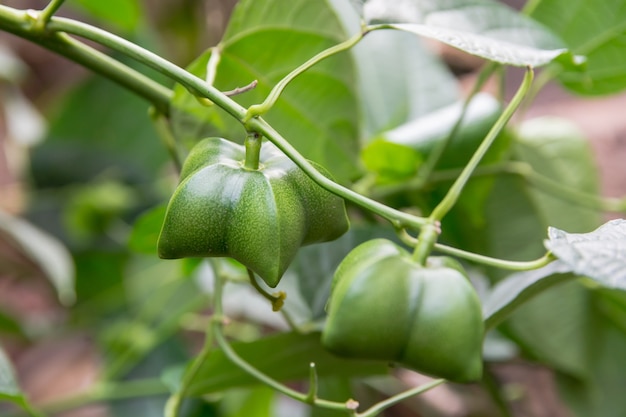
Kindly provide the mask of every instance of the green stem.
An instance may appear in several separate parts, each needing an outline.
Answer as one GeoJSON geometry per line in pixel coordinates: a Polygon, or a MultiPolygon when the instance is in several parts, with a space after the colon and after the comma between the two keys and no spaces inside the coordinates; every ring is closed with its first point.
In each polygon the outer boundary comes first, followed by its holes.
{"type": "Polygon", "coordinates": [[[276,146],[300,168],[315,182],[320,186],[328,191],[354,203],[386,219],[398,228],[406,227],[416,230],[429,223],[428,219],[405,213],[368,198],[358,193],[340,185],[323,175],[308,161],[283,137],[266,122],[261,118],[253,118],[247,123],[250,129],[261,133],[276,146]]]}
{"type": "Polygon", "coordinates": [[[30,417],[44,417],[44,415],[32,405],[30,403],[24,396],[20,402],[19,400],[19,405],[26,414],[30,417]]]}
{"type": "Polygon", "coordinates": [[[193,361],[190,369],[185,372],[179,390],[175,394],[171,395],[166,404],[164,413],[165,417],[178,417],[180,414],[180,409],[183,401],[187,395],[192,382],[193,382],[202,366],[206,361],[213,350],[213,336],[212,327],[210,326],[206,331],[204,344],[202,350],[193,361]]]}
{"type": "Polygon", "coordinates": [[[318,386],[318,378],[317,371],[315,363],[311,362],[310,364],[309,385],[309,390],[306,396],[306,403],[310,404],[314,404],[317,398],[318,386]]]}
{"type": "Polygon", "coordinates": [[[169,105],[172,95],[172,91],[157,83],[151,79],[104,54],[82,43],[64,35],[47,32],[38,32],[32,28],[32,20],[26,12],[17,10],[0,4],[0,29],[33,42],[43,47],[61,55],[113,81],[152,103],[161,114],[169,115],[169,105]]]}
{"type": "Polygon", "coordinates": [[[532,83],[533,77],[533,70],[528,67],[523,81],[514,97],[493,126],[459,176],[440,203],[436,206],[429,219],[441,221],[445,215],[449,212],[456,203],[464,187],[474,171],[501,131],[505,126],[518,108],[532,83]]]}
{"type": "Polygon", "coordinates": [[[43,31],[51,18],[57,11],[61,7],[65,0],[51,0],[49,4],[39,14],[36,24],[38,29],[39,30],[43,31]]]}
{"type": "MultiPolygon", "coordinates": [[[[544,266],[557,259],[549,252],[540,258],[530,261],[510,261],[478,254],[438,243],[433,243],[433,249],[443,253],[461,258],[477,263],[507,270],[522,271],[537,269],[544,266]]],[[[419,243],[418,239],[408,234],[405,229],[397,231],[398,236],[402,242],[409,246],[415,246],[419,243]]]]}
{"type": "Polygon", "coordinates": [[[442,200],[435,208],[428,219],[428,224],[423,226],[417,241],[413,254],[413,259],[421,265],[425,265],[428,257],[432,251],[436,243],[441,232],[440,227],[440,222],[456,203],[463,189],[482,159],[489,149],[501,131],[513,115],[521,103],[532,83],[533,75],[532,69],[528,68],[524,80],[521,85],[516,94],[487,134],[474,154],[459,176],[448,191],[442,200]]]}
{"type": "Polygon", "coordinates": [[[345,412],[352,416],[367,417],[372,417],[384,410],[412,396],[418,395],[445,382],[444,378],[436,380],[428,384],[405,391],[375,405],[362,413],[355,413],[359,403],[351,399],[345,402],[338,402],[316,398],[316,377],[313,363],[310,378],[312,386],[306,394],[292,389],[266,375],[247,362],[234,351],[226,339],[222,331],[224,323],[224,313],[222,300],[224,281],[220,274],[216,274],[214,290],[214,319],[212,323],[212,330],[217,344],[229,360],[256,379],[291,398],[304,403],[323,408],[345,412]]]}
{"type": "MultiPolygon", "coordinates": [[[[615,212],[617,213],[626,211],[626,198],[608,198],[584,192],[574,188],[566,186],[561,182],[556,181],[535,171],[531,165],[525,162],[515,161],[509,161],[498,164],[487,166],[478,167],[472,176],[482,176],[504,174],[518,175],[529,184],[554,196],[563,200],[571,202],[580,206],[602,211],[615,212]]],[[[448,181],[457,178],[459,174],[459,170],[447,170],[434,173],[430,182],[448,181]]]]}
{"type": "MultiPolygon", "coordinates": [[[[206,295],[198,293],[193,297],[187,300],[180,306],[178,310],[172,311],[168,317],[155,325],[151,323],[149,324],[153,330],[153,336],[150,343],[143,345],[138,349],[129,348],[117,356],[115,360],[105,369],[102,379],[106,381],[116,379],[128,372],[130,368],[136,364],[141,358],[178,330],[180,326],[181,316],[180,311],[194,311],[206,304],[206,295]]],[[[139,323],[149,323],[149,319],[138,317],[135,320],[139,323]]],[[[158,306],[164,304],[168,300],[164,300],[159,303],[150,304],[151,306],[156,304],[158,306]]],[[[142,312],[139,312],[137,316],[141,316],[142,312]]]]}
{"type": "Polygon", "coordinates": [[[419,171],[417,175],[420,181],[426,182],[434,170],[444,152],[458,132],[464,119],[470,104],[475,95],[479,92],[486,82],[498,67],[497,63],[491,62],[485,66],[478,76],[477,80],[474,84],[470,93],[467,97],[464,102],[459,116],[449,133],[443,141],[439,142],[433,151],[429,154],[428,158],[419,171]]]}
{"type": "Polygon", "coordinates": [[[245,145],[245,157],[244,168],[248,170],[255,171],[259,169],[260,154],[262,143],[262,139],[260,135],[256,132],[248,132],[244,145],[245,145]]]}
{"type": "Polygon", "coordinates": [[[274,105],[287,85],[298,76],[312,67],[321,61],[331,56],[349,49],[358,43],[369,31],[366,29],[345,41],[335,45],[319,53],[292,71],[278,82],[271,91],[263,103],[250,106],[243,120],[245,123],[254,117],[267,113],[274,105]]]}
{"type": "Polygon", "coordinates": [[[165,146],[175,166],[177,173],[180,173],[182,169],[183,158],[179,154],[175,137],[172,132],[171,127],[165,115],[159,112],[153,107],[148,110],[157,132],[165,146]]]}
{"type": "Polygon", "coordinates": [[[425,266],[429,255],[431,254],[433,248],[437,241],[441,231],[439,222],[427,225],[422,228],[417,240],[417,245],[416,245],[412,256],[415,262],[423,266],[425,266]]]}
{"type": "Polygon", "coordinates": [[[374,417],[386,409],[408,398],[421,394],[434,388],[446,382],[446,379],[437,379],[431,382],[400,393],[376,404],[364,412],[355,414],[358,417],[374,417]]]}
{"type": "MultiPolygon", "coordinates": [[[[284,385],[261,372],[243,359],[235,352],[225,338],[222,331],[223,321],[223,307],[222,298],[224,282],[221,276],[218,273],[215,280],[214,295],[214,309],[215,319],[212,323],[212,329],[216,342],[228,359],[240,368],[264,384],[269,386],[291,398],[307,404],[307,395],[292,389],[284,385]]],[[[313,404],[322,407],[342,411],[349,411],[347,403],[337,402],[319,399],[315,399],[313,404]]]]}
{"type": "MultiPolygon", "coordinates": [[[[178,82],[197,95],[206,97],[237,119],[242,121],[247,113],[244,108],[205,81],[195,76],[155,54],[117,36],[84,23],[65,18],[53,17],[47,27],[49,31],[61,31],[77,35],[111,48],[141,62],[178,82]]],[[[276,145],[306,173],[317,184],[335,194],[383,217],[398,227],[406,226],[412,229],[418,229],[426,223],[426,219],[404,213],[377,202],[338,184],[321,174],[266,122],[259,118],[254,118],[248,122],[249,130],[254,130],[261,133],[276,145]]],[[[13,32],[17,31],[21,36],[34,39],[38,44],[40,39],[23,27],[26,15],[4,6],[0,6],[0,29],[5,28],[3,24],[7,16],[18,29],[11,25],[13,32]]],[[[153,98],[155,106],[161,113],[168,114],[171,91],[166,100],[159,101],[153,98]]],[[[134,80],[130,80],[127,73],[117,77],[128,88],[135,90],[134,80]]],[[[101,71],[109,71],[108,65],[101,65],[101,71]]],[[[145,95],[147,91],[139,90],[145,95]]],[[[151,93],[156,92],[152,88],[151,93]]]]}
{"type": "MultiPolygon", "coordinates": [[[[157,396],[169,394],[169,388],[158,378],[154,379],[146,379],[114,383],[103,383],[95,385],[88,391],[63,399],[58,400],[41,406],[41,413],[48,415],[56,414],[71,410],[95,403],[128,399],[140,397],[157,396]]],[[[22,417],[25,413],[15,413],[4,417],[22,417]]]]}
{"type": "Polygon", "coordinates": [[[502,389],[503,388],[493,373],[488,368],[483,370],[483,377],[481,383],[481,385],[489,395],[500,413],[500,417],[514,417],[510,409],[502,389]]]}
{"type": "Polygon", "coordinates": [[[520,12],[528,16],[533,13],[537,6],[540,4],[542,0],[528,0],[520,12]]]}
{"type": "MultiPolygon", "coordinates": [[[[258,283],[255,276],[253,271],[247,267],[247,270],[250,282],[257,292],[269,301],[270,301],[272,305],[272,309],[274,312],[281,311],[284,304],[284,300],[286,299],[286,293],[283,291],[278,292],[276,295],[271,294],[264,290],[258,283]]],[[[288,314],[284,314],[284,316],[288,322],[290,318],[288,314]]]]}
{"type": "Polygon", "coordinates": [[[550,251],[540,258],[532,261],[509,261],[477,254],[441,244],[436,243],[433,248],[440,252],[485,265],[507,270],[522,271],[537,269],[547,265],[557,259],[550,251]]]}
{"type": "Polygon", "coordinates": [[[527,95],[526,99],[520,111],[521,115],[525,115],[532,105],[537,96],[545,87],[548,83],[562,72],[563,68],[559,63],[555,62],[551,62],[550,64],[543,68],[541,72],[536,77],[532,87],[527,95]]]}
{"type": "Polygon", "coordinates": [[[505,165],[506,172],[519,175],[531,184],[544,191],[562,199],[575,203],[582,206],[598,210],[613,212],[626,212],[626,199],[607,198],[583,192],[573,188],[565,186],[560,182],[555,181],[550,178],[540,174],[535,171],[530,164],[522,162],[517,162],[513,161],[505,165]]]}
{"type": "Polygon", "coordinates": [[[183,85],[195,95],[208,98],[217,105],[239,121],[243,120],[246,110],[241,106],[210,84],[158,55],[120,37],[90,25],[67,18],[53,17],[48,25],[48,30],[70,33],[93,41],[124,54],[150,67],[183,85]]]}

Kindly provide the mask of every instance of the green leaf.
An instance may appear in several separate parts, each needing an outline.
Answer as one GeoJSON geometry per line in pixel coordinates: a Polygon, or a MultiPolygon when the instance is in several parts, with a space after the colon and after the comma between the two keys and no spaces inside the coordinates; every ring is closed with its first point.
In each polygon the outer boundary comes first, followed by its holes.
{"type": "Polygon", "coordinates": [[[121,251],[104,251],[93,250],[84,252],[75,253],[77,306],[72,310],[74,321],[79,322],[84,328],[96,326],[103,320],[108,321],[108,317],[120,313],[124,308],[126,301],[126,279],[125,274],[129,257],[127,252],[121,251]]]}
{"type": "Polygon", "coordinates": [[[72,189],[72,193],[66,199],[63,215],[64,224],[70,235],[80,241],[86,241],[90,238],[96,238],[104,234],[126,213],[137,204],[137,196],[134,189],[118,181],[93,181],[83,186],[72,189]]]}
{"type": "Polygon", "coordinates": [[[544,24],[561,37],[573,52],[587,57],[586,72],[564,71],[558,75],[564,86],[578,93],[594,95],[615,93],[626,88],[626,54],[624,54],[624,39],[626,35],[626,4],[621,0],[542,0],[534,2],[535,6],[530,13],[531,17],[544,24]]]}
{"type": "Polygon", "coordinates": [[[3,349],[0,347],[0,398],[14,402],[21,403],[23,402],[23,394],[17,383],[12,365],[11,364],[3,349]]]}
{"type": "Polygon", "coordinates": [[[167,205],[161,204],[145,212],[136,220],[130,235],[128,244],[131,250],[139,253],[150,254],[157,254],[157,243],[159,235],[165,216],[167,205]]]}
{"type": "MultiPolygon", "coordinates": [[[[599,196],[599,181],[597,169],[590,144],[581,131],[568,120],[552,117],[542,117],[524,121],[516,132],[514,143],[514,152],[516,159],[528,163],[535,172],[554,181],[561,186],[594,196],[599,196]]],[[[601,222],[601,217],[598,211],[582,207],[557,195],[551,190],[544,190],[530,185],[529,195],[545,220],[546,225],[567,229],[574,232],[585,232],[595,229],[601,222]]]]}
{"type": "Polygon", "coordinates": [[[238,390],[232,390],[227,393],[221,401],[221,407],[222,415],[230,417],[247,417],[251,416],[258,417],[273,417],[273,410],[274,400],[276,396],[276,392],[268,386],[260,385],[250,389],[238,390]]]}
{"type": "Polygon", "coordinates": [[[70,183],[85,182],[91,179],[122,179],[125,184],[140,182],[145,191],[146,181],[160,175],[162,167],[168,159],[166,148],[160,143],[147,112],[147,106],[142,99],[102,78],[91,78],[79,85],[66,96],[62,104],[57,106],[50,122],[50,130],[45,142],[33,150],[31,161],[34,180],[38,187],[64,186],[70,183]]]}
{"type": "Polygon", "coordinates": [[[142,9],[141,3],[134,0],[107,0],[106,2],[99,0],[76,0],[72,2],[68,2],[68,4],[77,6],[107,25],[113,25],[122,30],[129,32],[135,30],[138,26],[144,13],[142,9]]]}
{"type": "MultiPolygon", "coordinates": [[[[491,192],[487,199],[485,210],[485,215],[487,219],[486,227],[482,235],[478,230],[473,236],[475,240],[480,241],[480,236],[485,242],[484,253],[494,257],[519,261],[533,259],[543,255],[545,251],[541,244],[541,239],[545,236],[547,225],[543,225],[543,220],[539,215],[537,210],[528,196],[527,186],[518,178],[503,176],[496,178],[491,192]]],[[[468,234],[465,239],[471,239],[473,234],[468,234]]]]}
{"type": "Polygon", "coordinates": [[[397,31],[376,31],[369,34],[352,49],[357,67],[359,94],[361,110],[361,137],[366,141],[377,135],[451,104],[460,97],[460,92],[455,78],[439,59],[425,47],[421,40],[410,34],[397,31]]]}
{"type": "Polygon", "coordinates": [[[3,400],[12,402],[20,407],[32,417],[42,417],[39,413],[33,409],[27,398],[18,385],[15,375],[15,373],[9,359],[0,345],[0,402],[3,400]]]}
{"type": "Polygon", "coordinates": [[[613,298],[607,291],[623,294],[622,290],[613,290],[602,289],[592,292],[593,308],[587,314],[589,325],[593,330],[587,339],[588,349],[587,369],[589,370],[587,377],[583,379],[557,374],[557,382],[560,395],[571,411],[572,415],[577,417],[600,416],[613,416],[618,417],[626,407],[626,398],[623,394],[623,388],[626,384],[626,375],[623,371],[626,367],[626,357],[623,353],[626,349],[626,338],[623,327],[623,315],[615,316],[612,310],[607,312],[604,306],[607,296],[613,298]]]}
{"type": "MultiPolygon", "coordinates": [[[[272,87],[291,71],[319,52],[345,40],[346,36],[338,19],[326,1],[290,0],[273,0],[260,3],[252,0],[243,0],[235,7],[225,35],[217,49],[208,51],[189,67],[189,71],[202,78],[207,78],[207,64],[210,58],[218,60],[214,85],[225,92],[257,80],[259,85],[253,90],[233,98],[246,107],[263,101],[272,87]],[[272,45],[271,49],[260,45],[272,45]]],[[[285,90],[278,101],[265,118],[305,156],[327,168],[338,181],[345,182],[357,175],[357,128],[358,120],[354,71],[350,54],[339,54],[320,63],[295,79],[285,90]]],[[[196,141],[203,135],[220,135],[235,141],[242,141],[246,135],[240,123],[214,106],[205,108],[181,87],[177,85],[173,102],[173,128],[176,136],[186,142],[196,141]]]]}
{"type": "MultiPolygon", "coordinates": [[[[438,168],[446,169],[463,167],[470,158],[501,113],[501,105],[492,95],[480,93],[476,95],[470,102],[462,122],[455,136],[448,145],[441,158],[438,168]]],[[[450,135],[452,128],[461,116],[463,105],[463,101],[457,101],[446,106],[381,134],[381,138],[389,142],[408,147],[425,156],[429,155],[436,147],[450,135]]],[[[369,151],[365,147],[364,152],[369,151]]]]}
{"type": "Polygon", "coordinates": [[[422,155],[410,147],[383,140],[375,140],[368,145],[363,151],[361,157],[366,168],[371,172],[376,173],[378,182],[383,184],[408,180],[416,174],[419,167],[423,161],[422,155]]]}
{"type": "MultiPolygon", "coordinates": [[[[30,261],[51,283],[55,287],[60,301],[66,304],[72,303],[75,299],[75,291],[74,287],[75,275],[74,263],[70,254],[63,244],[52,236],[40,230],[26,221],[10,216],[0,211],[0,237],[6,240],[30,261]]],[[[3,268],[4,260],[0,265],[0,272],[3,268]]]]}
{"type": "Polygon", "coordinates": [[[596,305],[601,313],[608,318],[626,335],[626,292],[620,289],[615,289],[603,287],[593,289],[595,294],[599,296],[600,300],[596,305]]]}
{"type": "MultiPolygon", "coordinates": [[[[352,387],[352,382],[349,378],[330,377],[326,378],[320,378],[318,381],[318,394],[319,398],[323,398],[328,400],[340,402],[345,402],[347,399],[354,398],[352,387]]],[[[333,410],[320,407],[313,407],[309,416],[310,417],[345,417],[346,412],[342,410],[333,410]]]]}
{"type": "Polygon", "coordinates": [[[353,248],[366,241],[378,237],[382,237],[393,240],[395,236],[390,229],[382,226],[371,226],[353,225],[345,235],[334,241],[305,247],[300,249],[296,258],[290,269],[297,277],[300,294],[311,310],[313,319],[319,319],[325,315],[325,307],[330,294],[331,283],[336,270],[343,259],[353,248]]]}
{"type": "Polygon", "coordinates": [[[27,336],[22,328],[21,324],[12,316],[1,310],[0,311],[0,334],[7,334],[11,335],[25,338],[27,336]]]}
{"type": "Polygon", "coordinates": [[[580,275],[586,276],[607,287],[612,288],[626,289],[626,220],[618,219],[606,223],[591,233],[578,234],[568,233],[552,227],[548,230],[549,238],[544,245],[574,272],[580,275]]]}
{"type": "Polygon", "coordinates": [[[583,379],[589,372],[590,342],[594,334],[594,325],[589,319],[591,307],[589,292],[580,282],[570,281],[551,288],[545,289],[519,308],[504,324],[503,331],[511,336],[530,357],[560,371],[583,379]]]}
{"type": "Polygon", "coordinates": [[[107,369],[109,377],[118,376],[126,373],[157,348],[166,344],[180,328],[184,316],[198,311],[206,305],[207,298],[198,288],[196,282],[181,274],[181,262],[165,261],[152,257],[136,257],[132,258],[132,262],[125,266],[124,287],[125,314],[118,314],[115,321],[108,320],[106,328],[99,333],[99,341],[107,354],[107,358],[113,365],[107,369]]]}
{"type": "MultiPolygon", "coordinates": [[[[317,371],[319,377],[336,376],[357,377],[361,376],[385,374],[388,366],[379,362],[341,359],[329,353],[321,346],[319,333],[311,333],[304,335],[293,333],[282,333],[247,343],[233,343],[232,347],[243,358],[265,374],[279,381],[292,381],[305,379],[309,378],[309,364],[314,361],[317,371]]],[[[189,394],[193,396],[202,395],[235,387],[241,387],[256,384],[257,380],[235,365],[220,351],[214,351],[199,370],[190,386],[189,394]]]]}
{"type": "Polygon", "coordinates": [[[507,317],[518,307],[536,295],[555,285],[571,280],[575,278],[571,273],[568,266],[558,261],[556,261],[540,269],[512,274],[505,279],[500,281],[496,284],[483,302],[483,315],[487,328],[492,328],[507,317]]]}
{"type": "Polygon", "coordinates": [[[406,31],[440,41],[470,54],[503,64],[518,66],[542,66],[558,58],[572,65],[577,63],[573,56],[568,52],[563,43],[546,28],[501,3],[488,0],[471,0],[425,1],[413,0],[398,2],[383,0],[369,0],[364,3],[364,15],[367,22],[388,23],[391,28],[406,31]]]}
{"type": "MultiPolygon", "coordinates": [[[[494,187],[488,198],[484,216],[487,220],[481,229],[478,224],[468,230],[467,216],[452,218],[450,227],[458,234],[463,234],[459,245],[481,253],[504,259],[527,260],[541,256],[544,251],[540,242],[545,236],[546,228],[555,224],[563,228],[578,231],[588,231],[596,227],[600,220],[598,212],[577,204],[572,199],[541,188],[525,177],[515,174],[497,176],[494,187]]],[[[524,122],[513,135],[513,154],[517,160],[526,163],[532,172],[548,179],[557,186],[596,196],[599,189],[596,170],[588,144],[583,136],[568,122],[552,118],[541,118],[524,122]]],[[[474,195],[463,193],[462,198],[474,199],[474,195]]]]}

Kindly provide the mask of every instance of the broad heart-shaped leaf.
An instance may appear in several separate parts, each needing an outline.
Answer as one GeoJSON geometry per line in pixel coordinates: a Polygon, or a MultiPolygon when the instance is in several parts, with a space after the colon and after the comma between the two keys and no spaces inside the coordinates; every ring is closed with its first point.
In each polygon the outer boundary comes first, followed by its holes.
{"type": "Polygon", "coordinates": [[[165,203],[154,207],[148,210],[137,218],[134,224],[129,238],[128,245],[130,249],[138,253],[153,254],[157,252],[157,242],[160,230],[164,220],[167,207],[165,203]]]}
{"type": "MultiPolygon", "coordinates": [[[[395,128],[381,133],[371,142],[364,147],[361,154],[365,167],[376,176],[379,184],[405,181],[413,177],[422,162],[449,137],[455,124],[461,116],[464,103],[460,100],[403,124],[395,128]]],[[[436,166],[438,170],[461,168],[467,163],[501,112],[501,106],[498,100],[488,94],[479,93],[470,101],[460,126],[444,150],[436,166]]],[[[503,153],[499,146],[493,146],[488,155],[483,159],[483,163],[491,163],[503,153]]],[[[503,144],[501,139],[497,145],[503,144]]]]}
{"type": "Polygon", "coordinates": [[[555,261],[544,267],[536,270],[520,272],[511,275],[496,284],[485,300],[483,300],[483,315],[487,328],[492,328],[509,315],[519,306],[541,292],[554,285],[570,280],[574,278],[569,267],[565,264],[559,261],[555,261]]]}
{"type": "Polygon", "coordinates": [[[137,29],[137,26],[141,23],[142,17],[146,15],[140,2],[124,0],[109,0],[105,2],[98,0],[78,0],[68,3],[68,6],[73,6],[85,10],[93,17],[108,25],[113,25],[127,32],[131,32],[137,29]]]}
{"type": "MultiPolygon", "coordinates": [[[[331,354],[321,345],[319,333],[311,333],[304,335],[293,333],[283,333],[246,343],[233,343],[232,347],[240,356],[265,374],[279,381],[294,381],[308,379],[310,371],[309,363],[315,363],[318,377],[333,376],[354,377],[385,374],[389,371],[386,363],[370,361],[341,359],[331,354]]],[[[222,351],[214,351],[199,369],[189,388],[189,395],[196,396],[226,390],[230,388],[248,386],[258,383],[256,379],[234,364],[226,357],[222,351]]]]}
{"type": "MultiPolygon", "coordinates": [[[[272,87],[291,71],[316,54],[346,39],[346,35],[338,19],[326,1],[294,0],[271,0],[260,2],[253,0],[243,0],[236,6],[223,39],[213,53],[209,50],[195,61],[187,70],[202,78],[207,78],[207,64],[210,58],[218,60],[214,85],[224,91],[247,85],[254,80],[259,80],[256,89],[233,98],[246,107],[263,101],[272,87]]],[[[357,175],[357,133],[358,115],[353,63],[349,54],[339,54],[321,62],[295,79],[283,92],[277,104],[263,117],[307,158],[321,164],[340,182],[345,182],[357,175]]],[[[204,108],[182,86],[176,86],[173,102],[173,128],[176,136],[185,141],[192,142],[209,135],[219,135],[235,141],[243,140],[245,134],[240,123],[214,106],[204,108]]]]}
{"type": "Polygon", "coordinates": [[[583,379],[573,378],[556,374],[560,396],[568,406],[572,416],[580,417],[599,416],[620,416],[626,408],[626,398],[623,387],[626,386],[626,357],[623,353],[626,349],[625,317],[626,307],[623,290],[611,290],[604,288],[598,288],[591,292],[591,311],[587,311],[586,318],[592,331],[587,339],[588,349],[588,375],[583,379]]]}
{"type": "Polygon", "coordinates": [[[545,240],[545,246],[574,272],[588,277],[607,287],[612,288],[626,289],[626,220],[618,219],[604,224],[593,232],[581,234],[571,234],[555,228],[549,228],[549,240],[545,240]]]}
{"type": "Polygon", "coordinates": [[[360,244],[368,240],[382,237],[392,240],[397,239],[392,230],[381,225],[363,225],[359,224],[351,227],[347,233],[335,241],[304,247],[300,249],[290,269],[297,277],[300,294],[312,312],[312,318],[316,320],[325,316],[325,307],[330,294],[330,289],[334,274],[340,263],[351,250],[360,244]]]}
{"type": "Polygon", "coordinates": [[[352,49],[357,67],[359,93],[361,112],[361,136],[366,143],[380,133],[397,127],[453,103],[460,98],[458,83],[450,71],[423,44],[422,40],[408,33],[397,31],[375,31],[370,33],[352,49]]]}
{"type": "MultiPolygon", "coordinates": [[[[599,195],[599,181],[598,172],[589,141],[584,135],[570,120],[546,116],[525,121],[516,129],[513,150],[516,158],[529,164],[535,172],[567,188],[592,195],[599,195]]],[[[599,211],[574,205],[571,200],[564,199],[550,190],[531,185],[528,191],[528,195],[540,211],[548,226],[553,226],[575,232],[589,232],[602,223],[599,211]]]]}
{"type": "Polygon", "coordinates": [[[594,353],[590,350],[590,341],[594,336],[594,326],[588,320],[592,306],[588,289],[580,282],[576,281],[572,278],[569,282],[565,282],[539,292],[525,304],[521,305],[502,326],[501,330],[515,340],[524,351],[528,357],[548,365],[552,368],[572,376],[583,378],[589,373],[589,356],[594,353]]]}
{"type": "MultiPolygon", "coordinates": [[[[0,211],[0,239],[4,239],[40,271],[47,278],[57,291],[60,302],[68,304],[75,300],[75,274],[74,265],[71,255],[62,243],[52,236],[42,231],[24,220],[10,216],[0,211]]],[[[3,272],[4,267],[10,267],[10,263],[3,259],[0,253],[0,272],[3,272]]]]}
{"type": "MultiPolygon", "coordinates": [[[[370,33],[349,51],[355,60],[358,83],[358,96],[360,108],[360,137],[365,144],[379,133],[393,128],[453,102],[461,96],[456,78],[438,57],[424,45],[420,38],[402,31],[376,31],[370,33]]],[[[356,13],[354,7],[362,8],[363,0],[355,0],[352,5],[345,0],[330,0],[348,33],[360,32],[362,16],[356,13]]]]}
{"type": "Polygon", "coordinates": [[[392,28],[410,32],[437,40],[476,56],[507,65],[537,67],[548,63],[558,58],[566,65],[574,65],[580,61],[569,54],[563,43],[546,28],[530,19],[519,14],[512,9],[498,2],[490,0],[404,0],[400,1],[378,0],[370,0],[365,2],[363,10],[365,19],[369,22],[382,23],[390,23],[392,28]]]}
{"type": "Polygon", "coordinates": [[[622,0],[541,0],[532,2],[534,6],[530,15],[538,21],[544,24],[561,37],[573,52],[587,56],[586,72],[565,71],[558,75],[564,86],[578,93],[595,95],[600,94],[611,94],[626,88],[626,58],[624,42],[626,35],[626,3],[622,0]]]}

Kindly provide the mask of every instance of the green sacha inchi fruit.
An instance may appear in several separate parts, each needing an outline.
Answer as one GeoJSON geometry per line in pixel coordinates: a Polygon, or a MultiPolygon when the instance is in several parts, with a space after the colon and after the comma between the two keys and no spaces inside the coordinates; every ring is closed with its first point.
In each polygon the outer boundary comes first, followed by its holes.
{"type": "MultiPolygon", "coordinates": [[[[275,287],[301,246],[336,239],[348,230],[349,224],[343,200],[314,183],[303,171],[270,142],[262,144],[258,169],[254,170],[244,167],[245,147],[222,138],[208,138],[199,142],[191,151],[182,168],[179,184],[170,200],[158,242],[158,253],[161,258],[204,257],[231,257],[256,273],[271,287],[275,287]]],[[[325,175],[329,175],[320,167],[316,166],[325,175]]]]}
{"type": "Polygon", "coordinates": [[[469,382],[479,380],[482,375],[482,346],[484,330],[480,302],[474,289],[464,273],[463,269],[455,260],[445,257],[430,257],[425,266],[416,263],[408,252],[389,240],[376,239],[364,243],[352,250],[339,266],[334,277],[328,309],[328,318],[322,334],[322,344],[331,351],[344,357],[389,361],[432,376],[445,378],[457,382],[469,382]]]}

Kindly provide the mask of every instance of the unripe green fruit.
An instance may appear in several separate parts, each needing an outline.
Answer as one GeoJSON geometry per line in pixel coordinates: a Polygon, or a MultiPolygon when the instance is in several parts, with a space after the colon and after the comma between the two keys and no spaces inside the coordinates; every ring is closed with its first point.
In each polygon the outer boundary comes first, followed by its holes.
{"type": "Polygon", "coordinates": [[[158,244],[160,258],[203,257],[232,257],[255,272],[271,287],[275,287],[301,246],[336,239],[348,230],[349,225],[343,200],[318,186],[288,158],[269,142],[262,145],[259,168],[255,170],[244,169],[245,147],[220,138],[209,138],[200,142],[193,148],[182,169],[180,182],[169,203],[158,244]]]}
{"type": "Polygon", "coordinates": [[[450,259],[442,258],[432,258],[432,266],[422,266],[413,261],[407,252],[389,240],[377,239],[365,243],[354,249],[339,266],[334,279],[327,321],[322,337],[323,344],[338,355],[354,358],[392,361],[426,374],[459,382],[475,381],[482,377],[482,345],[484,329],[480,302],[475,291],[466,277],[458,268],[449,266],[457,263],[450,259]]]}

